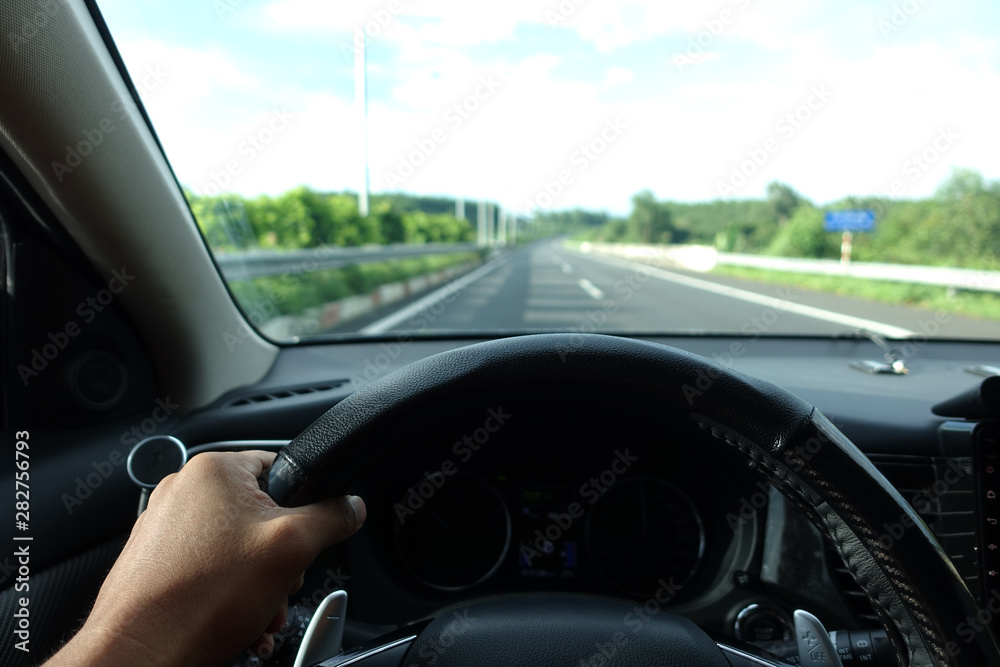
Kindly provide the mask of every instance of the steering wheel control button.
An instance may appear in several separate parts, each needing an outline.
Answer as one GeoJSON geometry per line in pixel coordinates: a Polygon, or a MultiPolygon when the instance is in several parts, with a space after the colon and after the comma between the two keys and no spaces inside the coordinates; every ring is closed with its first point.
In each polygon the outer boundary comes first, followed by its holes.
{"type": "Polygon", "coordinates": [[[141,441],[132,448],[127,460],[127,471],[133,482],[142,488],[149,489],[155,488],[165,477],[180,470],[187,460],[187,449],[181,441],[172,436],[152,436],[141,441]]]}
{"type": "Polygon", "coordinates": [[[879,665],[892,665],[897,664],[894,650],[884,630],[844,630],[830,633],[831,638],[837,647],[841,660],[848,665],[860,665],[864,664],[879,665]]]}
{"type": "Polygon", "coordinates": [[[330,594],[320,603],[306,629],[293,667],[306,667],[326,660],[342,652],[342,640],[346,621],[347,593],[341,590],[330,594]]]}
{"type": "Polygon", "coordinates": [[[734,625],[734,633],[736,637],[744,641],[755,643],[776,642],[793,642],[794,632],[792,620],[786,612],[771,606],[760,604],[750,604],[737,614],[734,625]]]}
{"type": "Polygon", "coordinates": [[[296,605],[288,608],[286,622],[280,633],[283,640],[290,649],[297,653],[298,649],[302,642],[304,635],[312,616],[312,612],[310,608],[296,605]]]}
{"type": "Polygon", "coordinates": [[[793,615],[795,635],[799,656],[799,664],[811,667],[843,667],[840,659],[835,646],[825,628],[816,616],[803,610],[795,610],[793,615]]]}

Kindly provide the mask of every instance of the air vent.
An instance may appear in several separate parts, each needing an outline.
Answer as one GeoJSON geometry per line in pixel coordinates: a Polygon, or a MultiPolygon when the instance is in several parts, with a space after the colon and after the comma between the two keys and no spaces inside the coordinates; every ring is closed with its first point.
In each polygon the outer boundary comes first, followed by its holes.
{"type": "Polygon", "coordinates": [[[343,386],[349,381],[345,380],[337,380],[326,383],[283,388],[235,398],[226,403],[226,407],[232,407],[256,404],[304,395],[332,390],[343,386]]]}
{"type": "MultiPolygon", "coordinates": [[[[972,472],[972,460],[968,457],[935,457],[879,454],[870,456],[873,463],[911,505],[932,530],[974,596],[981,597],[975,525],[974,480],[972,472]]],[[[860,621],[873,627],[879,627],[879,621],[866,596],[855,582],[829,543],[828,545],[831,573],[838,588],[844,593],[846,603],[860,621]]]]}

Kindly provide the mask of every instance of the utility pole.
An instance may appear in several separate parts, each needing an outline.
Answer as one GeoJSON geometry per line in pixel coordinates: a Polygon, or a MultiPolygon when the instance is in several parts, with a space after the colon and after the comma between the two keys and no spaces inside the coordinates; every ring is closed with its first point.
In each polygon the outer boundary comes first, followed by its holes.
{"type": "Polygon", "coordinates": [[[480,199],[478,206],[477,219],[477,245],[481,247],[486,245],[486,205],[484,200],[480,199]]]}
{"type": "Polygon", "coordinates": [[[355,94],[359,117],[361,141],[361,154],[362,176],[358,194],[358,209],[360,217],[366,217],[369,213],[369,179],[367,133],[367,97],[366,74],[366,49],[367,35],[362,21],[358,30],[360,34],[355,34],[355,94]]]}
{"type": "Polygon", "coordinates": [[[486,245],[491,246],[493,245],[494,235],[494,207],[492,203],[488,203],[486,209],[486,245]]]}
{"type": "Polygon", "coordinates": [[[502,206],[498,205],[498,214],[497,237],[498,244],[502,247],[507,246],[507,215],[506,211],[502,206]]]}

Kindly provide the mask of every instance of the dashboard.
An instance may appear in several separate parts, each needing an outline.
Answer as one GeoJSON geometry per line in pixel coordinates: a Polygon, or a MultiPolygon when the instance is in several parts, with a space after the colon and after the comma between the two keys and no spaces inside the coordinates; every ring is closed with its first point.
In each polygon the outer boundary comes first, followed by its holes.
{"type": "MultiPolygon", "coordinates": [[[[332,573],[345,573],[358,640],[408,622],[464,600],[521,592],[554,591],[606,595],[635,600],[637,614],[645,608],[669,609],[710,630],[757,642],[788,640],[793,609],[805,608],[823,619],[829,628],[862,633],[879,629],[878,618],[824,538],[792,503],[738,465],[733,453],[693,425],[666,418],[656,405],[582,391],[556,396],[527,392],[470,397],[403,426],[391,459],[362,472],[354,492],[363,496],[370,510],[366,529],[322,556],[305,590],[322,589],[332,573]]],[[[863,449],[931,527],[976,596],[983,594],[973,453],[978,421],[935,416],[932,406],[979,385],[995,348],[978,343],[939,343],[924,346],[907,360],[908,376],[885,376],[861,372],[855,362],[879,358],[880,350],[868,340],[757,339],[739,359],[719,355],[733,344],[728,338],[652,339],[695,352],[784,386],[814,404],[863,449]],[[945,490],[934,485],[947,477],[945,490]]],[[[380,373],[365,377],[388,343],[352,344],[349,357],[339,346],[286,348],[270,377],[252,391],[225,396],[215,407],[186,420],[175,431],[188,439],[278,431],[290,438],[349,392],[408,362],[471,341],[410,341],[380,373]]]]}
{"type": "MultiPolygon", "coordinates": [[[[736,544],[749,543],[751,529],[746,521],[725,521],[739,515],[741,499],[757,490],[738,474],[731,455],[691,425],[657,421],[655,406],[623,404],[607,398],[516,401],[484,408],[449,409],[450,423],[429,426],[404,445],[391,464],[368,472],[357,490],[371,507],[367,533],[358,546],[373,556],[362,560],[360,580],[382,583],[381,601],[390,593],[395,603],[387,608],[419,615],[461,597],[527,591],[554,590],[625,596],[641,600],[658,596],[674,604],[702,601],[715,589],[718,574],[736,568],[736,544]]],[[[376,618],[389,620],[388,609],[372,610],[376,618]]]]}
{"type": "MultiPolygon", "coordinates": [[[[306,618],[327,593],[343,587],[351,597],[344,645],[359,645],[403,625],[472,599],[545,591],[610,596],[629,600],[635,619],[667,609],[710,631],[760,643],[787,643],[794,609],[810,610],[830,629],[863,642],[881,626],[871,607],[826,540],[796,506],[747,471],[732,452],[692,424],[669,418],[657,404],[591,389],[554,394],[530,390],[467,397],[398,427],[391,457],[358,473],[353,491],[364,498],[370,513],[365,527],[354,538],[323,552],[290,602],[306,618]]],[[[919,347],[907,360],[908,376],[866,374],[851,364],[882,356],[876,344],[854,339],[684,337],[647,338],[693,352],[781,385],[816,406],[867,454],[929,525],[976,597],[987,603],[1000,572],[979,554],[1000,543],[986,527],[1000,516],[986,494],[998,491],[984,475],[998,467],[995,429],[985,427],[982,419],[941,416],[931,408],[982,384],[984,368],[996,364],[996,347],[985,343],[936,341],[919,347]],[[743,354],[728,358],[734,342],[741,342],[743,354]]],[[[162,431],[182,441],[193,455],[206,449],[279,448],[350,393],[415,360],[478,341],[467,339],[383,340],[285,348],[261,383],[230,393],[197,413],[163,422],[162,431]]],[[[101,559],[113,559],[121,537],[115,526],[128,525],[140,493],[119,471],[134,420],[127,418],[69,439],[38,434],[40,480],[73,491],[78,480],[60,480],[61,471],[113,469],[117,471],[87,488],[89,498],[67,510],[65,495],[38,496],[31,509],[51,529],[37,535],[38,568],[52,568],[73,555],[74,545],[99,542],[101,559]]]]}

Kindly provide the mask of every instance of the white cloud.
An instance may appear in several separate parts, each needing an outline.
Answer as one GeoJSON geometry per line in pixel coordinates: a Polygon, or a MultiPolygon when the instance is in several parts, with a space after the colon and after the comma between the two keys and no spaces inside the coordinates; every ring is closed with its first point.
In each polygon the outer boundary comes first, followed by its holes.
{"type": "Polygon", "coordinates": [[[606,0],[586,2],[579,0],[554,0],[542,4],[534,0],[507,0],[503,2],[478,3],[449,0],[362,0],[350,4],[348,9],[341,3],[332,3],[327,0],[276,0],[262,8],[260,24],[274,30],[322,32],[332,30],[352,30],[365,25],[370,36],[377,32],[379,36],[393,34],[398,17],[421,19],[419,33],[421,39],[446,46],[466,46],[504,41],[521,25],[559,26],[576,31],[582,38],[595,44],[603,51],[608,51],[689,27],[701,26],[700,21],[712,19],[715,13],[702,6],[685,3],[664,3],[658,0],[606,0]]]}
{"type": "Polygon", "coordinates": [[[717,51],[706,51],[686,53],[681,50],[673,55],[671,62],[679,71],[683,71],[689,66],[710,63],[722,58],[722,54],[717,51]]]}
{"type": "Polygon", "coordinates": [[[331,30],[352,30],[368,21],[372,21],[375,26],[388,25],[393,21],[393,14],[385,8],[386,3],[373,0],[356,0],[350,3],[329,2],[328,0],[279,0],[262,7],[261,14],[263,24],[277,30],[324,32],[331,30]]]}
{"type": "Polygon", "coordinates": [[[263,83],[246,72],[221,48],[196,49],[177,46],[151,40],[119,41],[118,46],[136,84],[141,87],[142,81],[150,70],[160,70],[163,87],[155,86],[155,90],[147,90],[144,99],[163,98],[160,103],[171,104],[176,108],[182,108],[213,95],[221,88],[228,90],[251,90],[263,83]]]}
{"type": "Polygon", "coordinates": [[[608,68],[605,72],[604,83],[607,86],[625,85],[634,79],[634,72],[628,68],[617,66],[608,68]]]}
{"type": "MultiPolygon", "coordinates": [[[[632,194],[647,187],[663,198],[698,200],[718,197],[717,183],[726,179],[770,139],[782,140],[735,194],[740,197],[761,196],[768,180],[783,180],[818,202],[884,190],[903,173],[904,162],[932,145],[939,128],[951,126],[960,137],[917,180],[907,180],[908,196],[929,195],[952,165],[972,166],[991,178],[1000,177],[1000,160],[992,148],[999,84],[996,41],[974,30],[955,43],[882,38],[871,28],[870,9],[805,10],[786,0],[772,0],[773,13],[755,5],[739,16],[737,2],[668,8],[651,1],[585,3],[563,24],[606,51],[671,34],[633,52],[616,50],[613,60],[575,53],[554,55],[546,45],[505,42],[514,25],[546,25],[547,6],[521,0],[490,4],[482,20],[473,20],[477,5],[461,4],[457,15],[445,18],[446,3],[435,0],[399,0],[409,18],[391,22],[379,38],[392,41],[398,56],[391,64],[374,58],[370,71],[369,148],[372,189],[485,197],[519,210],[549,188],[561,189],[555,207],[585,206],[627,212],[632,194]],[[728,8],[734,19],[695,56],[698,64],[724,60],[724,64],[678,72],[670,57],[728,8]],[[808,101],[811,86],[826,85],[834,95],[787,137],[777,128],[782,119],[808,101]],[[628,127],[582,168],[581,147],[600,146],[605,124],[617,118],[628,127]],[[419,152],[419,165],[400,183],[387,183],[386,176],[419,152]],[[861,28],[824,37],[824,15],[840,32],[845,24],[861,28]],[[462,46],[494,40],[486,58],[462,46]],[[650,53],[661,57],[661,67],[650,67],[650,53]],[[560,172],[570,172],[569,183],[558,184],[560,172]]],[[[145,69],[159,67],[167,75],[143,95],[152,118],[182,182],[201,188],[235,159],[239,169],[230,186],[242,194],[276,193],[303,183],[325,190],[355,189],[360,179],[360,137],[352,93],[337,96],[297,77],[294,62],[280,81],[249,70],[221,47],[197,49],[152,41],[118,41],[138,83],[145,69]],[[295,117],[249,160],[248,140],[264,131],[283,107],[295,117]]],[[[283,0],[262,8],[272,30],[310,29],[302,38],[327,46],[321,33],[354,25],[316,0],[283,0]]],[[[359,6],[370,15],[389,3],[371,2],[359,6]]]]}
{"type": "Polygon", "coordinates": [[[220,48],[203,50],[174,46],[150,40],[134,41],[119,40],[118,45],[145,107],[170,160],[184,183],[188,174],[196,173],[211,161],[212,151],[218,150],[220,134],[240,124],[240,117],[248,115],[237,101],[263,87],[264,83],[244,71],[220,48]]]}

